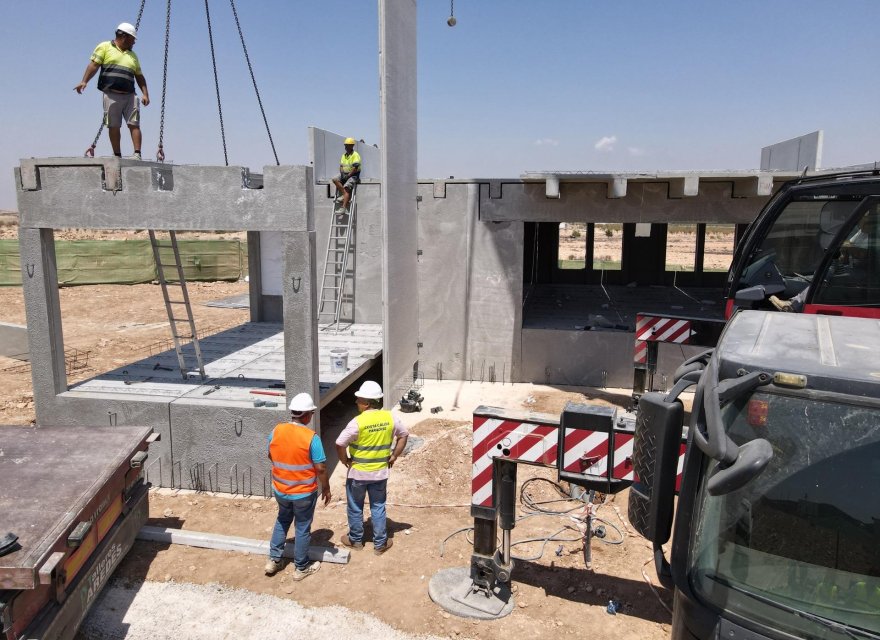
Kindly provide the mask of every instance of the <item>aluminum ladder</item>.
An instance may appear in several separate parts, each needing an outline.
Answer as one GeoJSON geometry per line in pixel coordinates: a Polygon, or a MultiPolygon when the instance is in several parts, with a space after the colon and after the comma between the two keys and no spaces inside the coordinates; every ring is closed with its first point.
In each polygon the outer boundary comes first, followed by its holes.
{"type": "Polygon", "coordinates": [[[318,323],[333,318],[324,330],[333,329],[338,332],[339,328],[341,309],[351,243],[352,230],[356,216],[357,198],[357,185],[352,191],[348,213],[343,209],[341,204],[334,203],[334,210],[328,240],[327,252],[321,286],[321,295],[318,310],[318,323]]]}
{"type": "Polygon", "coordinates": [[[198,373],[203,381],[206,377],[203,359],[196,330],[175,231],[168,230],[168,241],[159,241],[154,230],[148,230],[149,237],[157,270],[157,275],[161,288],[181,374],[184,379],[188,379],[191,370],[187,365],[181,341],[189,338],[193,347],[198,373]],[[169,282],[165,275],[165,268],[176,269],[177,282],[169,282]],[[169,292],[169,287],[179,287],[181,299],[172,299],[169,292]],[[163,257],[168,258],[169,252],[159,250],[170,248],[173,264],[163,262],[163,257]],[[180,307],[184,308],[186,318],[177,317],[177,311],[180,307]],[[179,331],[181,324],[185,327],[184,332],[179,331]]]}

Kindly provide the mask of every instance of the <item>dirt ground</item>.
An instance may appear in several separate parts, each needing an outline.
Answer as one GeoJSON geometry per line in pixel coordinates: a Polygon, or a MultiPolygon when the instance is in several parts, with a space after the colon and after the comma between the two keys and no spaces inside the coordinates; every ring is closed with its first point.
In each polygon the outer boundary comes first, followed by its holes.
{"type": "MultiPolygon", "coordinates": [[[[559,413],[567,400],[626,403],[626,394],[522,385],[488,385],[494,397],[479,397],[479,383],[447,383],[435,393],[454,393],[454,400],[442,400],[447,409],[433,416],[426,409],[440,400],[427,398],[423,414],[401,414],[422,444],[396,463],[389,486],[389,526],[395,547],[382,557],[373,555],[371,546],[353,553],[350,564],[325,564],[320,572],[302,583],[292,582],[290,567],[273,577],[263,575],[264,557],[138,541],[115,575],[132,583],[145,581],[220,585],[293,600],[305,606],[338,605],[374,616],[400,631],[455,637],[547,639],[585,634],[629,638],[667,638],[671,618],[643,577],[643,569],[656,584],[648,542],[633,532],[626,519],[626,492],[610,497],[598,512],[608,533],[605,541],[593,540],[593,570],[585,569],[582,539],[571,518],[542,516],[522,520],[513,532],[513,540],[547,537],[568,525],[558,536],[571,540],[516,545],[514,554],[535,559],[517,562],[513,577],[517,605],[509,617],[492,622],[463,620],[442,611],[427,596],[428,581],[440,569],[468,566],[471,549],[466,532],[450,536],[441,555],[441,543],[456,530],[470,526],[471,414],[477,403],[501,404],[511,410],[559,413]],[[620,611],[612,616],[606,610],[609,600],[620,601],[620,611]]],[[[68,380],[77,381],[144,356],[170,336],[159,287],[155,285],[115,286],[65,287],[60,293],[66,347],[79,351],[68,380]]],[[[150,524],[267,540],[277,514],[274,500],[241,496],[220,496],[156,489],[150,493],[150,524]]],[[[25,424],[35,420],[29,367],[14,359],[0,358],[0,424],[25,424]]],[[[247,283],[190,283],[197,327],[217,330],[246,321],[248,311],[207,307],[202,303],[247,292],[247,283]]],[[[341,466],[331,476],[332,503],[317,508],[312,544],[335,546],[347,529],[341,466]]],[[[26,323],[20,288],[1,288],[0,322],[26,323]]],[[[527,490],[536,500],[559,498],[549,484],[535,481],[527,490]]],[[[532,477],[553,479],[552,471],[523,465],[518,472],[520,484],[532,477]]],[[[658,587],[659,597],[669,604],[671,594],[658,587]]],[[[332,452],[332,439],[324,445],[332,452]]]]}

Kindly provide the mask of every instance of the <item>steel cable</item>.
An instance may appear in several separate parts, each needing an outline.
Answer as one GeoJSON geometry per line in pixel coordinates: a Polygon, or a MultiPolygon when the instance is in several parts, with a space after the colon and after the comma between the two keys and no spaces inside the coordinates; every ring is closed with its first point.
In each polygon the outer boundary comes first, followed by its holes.
{"type": "Polygon", "coordinates": [[[229,0],[242,45],[245,58],[253,85],[255,90],[256,96],[272,150],[277,165],[280,165],[268,122],[257,85],[241,27],[235,5],[234,0],[229,0]]]}

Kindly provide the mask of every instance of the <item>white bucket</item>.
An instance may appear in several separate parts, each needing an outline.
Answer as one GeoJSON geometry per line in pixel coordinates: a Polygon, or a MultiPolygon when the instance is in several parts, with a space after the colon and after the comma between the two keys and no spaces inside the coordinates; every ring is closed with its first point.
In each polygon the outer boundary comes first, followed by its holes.
{"type": "Polygon", "coordinates": [[[330,371],[335,374],[348,372],[348,350],[341,348],[335,348],[330,350],[329,356],[330,358],[330,371]]]}

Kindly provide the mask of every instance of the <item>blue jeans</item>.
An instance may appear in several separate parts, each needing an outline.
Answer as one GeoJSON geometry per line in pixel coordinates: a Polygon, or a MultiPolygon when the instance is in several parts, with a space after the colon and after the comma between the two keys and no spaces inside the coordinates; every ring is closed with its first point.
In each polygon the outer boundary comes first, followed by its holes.
{"type": "Polygon", "coordinates": [[[319,493],[315,492],[308,497],[295,500],[290,500],[276,497],[279,509],[270,544],[270,559],[277,561],[281,560],[287,535],[292,522],[295,522],[294,563],[297,569],[303,570],[309,565],[308,552],[311,536],[311,526],[319,493]]]}
{"type": "Polygon", "coordinates": [[[352,542],[362,542],[364,534],[363,513],[365,497],[369,495],[370,509],[373,531],[373,542],[375,548],[381,548],[385,546],[387,540],[386,523],[386,498],[387,480],[367,481],[348,479],[346,483],[348,525],[349,525],[349,537],[352,542]]]}

